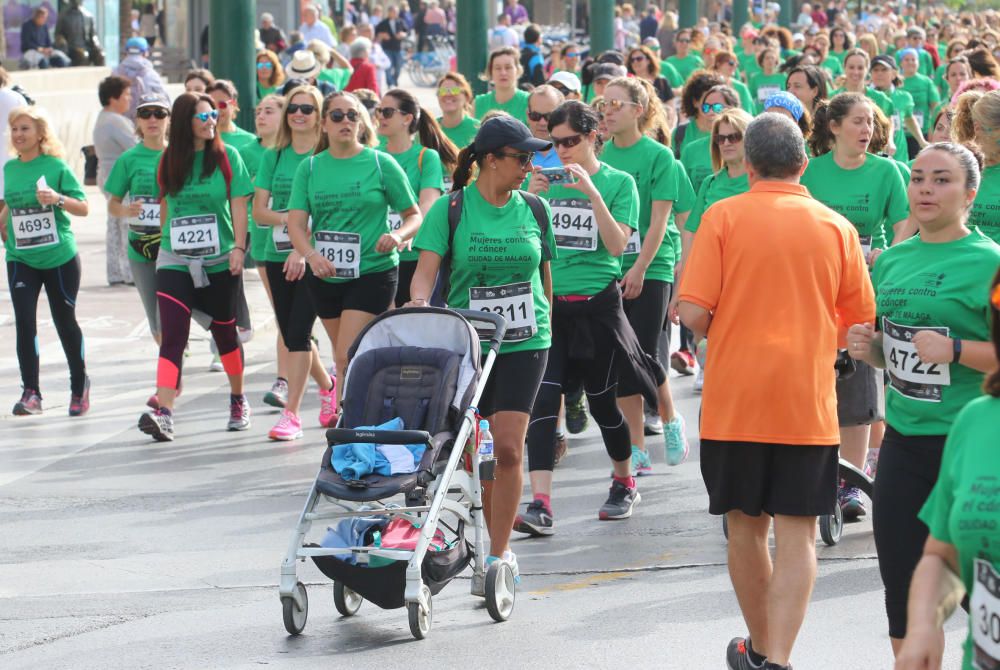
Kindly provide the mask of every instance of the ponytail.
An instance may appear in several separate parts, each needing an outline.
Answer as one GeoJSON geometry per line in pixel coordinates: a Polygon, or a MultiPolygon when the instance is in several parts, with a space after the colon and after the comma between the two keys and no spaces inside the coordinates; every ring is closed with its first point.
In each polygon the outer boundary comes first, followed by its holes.
{"type": "Polygon", "coordinates": [[[439,154],[442,164],[449,169],[453,169],[457,163],[459,150],[455,144],[446,136],[438,123],[434,118],[425,108],[419,107],[418,111],[419,115],[414,122],[421,146],[434,150],[439,154]]]}
{"type": "Polygon", "coordinates": [[[457,164],[453,174],[453,183],[452,192],[458,191],[465,187],[471,180],[473,173],[473,166],[478,160],[473,145],[469,145],[460,151],[457,157],[457,164]]]}
{"type": "Polygon", "coordinates": [[[954,141],[961,144],[971,144],[976,142],[976,135],[973,114],[973,108],[986,94],[980,90],[972,89],[960,94],[954,104],[954,114],[951,124],[951,136],[954,141]]]}

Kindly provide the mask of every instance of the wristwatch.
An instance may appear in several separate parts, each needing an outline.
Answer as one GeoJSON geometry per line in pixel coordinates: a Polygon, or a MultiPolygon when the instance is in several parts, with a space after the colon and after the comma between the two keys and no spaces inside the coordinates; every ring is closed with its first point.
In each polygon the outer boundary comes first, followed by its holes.
{"type": "Polygon", "coordinates": [[[56,204],[59,208],[64,208],[64,207],[66,200],[65,195],[60,194],[59,198],[56,204]]]}
{"type": "Polygon", "coordinates": [[[958,338],[953,338],[953,358],[952,363],[958,363],[961,356],[962,350],[962,340],[958,338]]]}

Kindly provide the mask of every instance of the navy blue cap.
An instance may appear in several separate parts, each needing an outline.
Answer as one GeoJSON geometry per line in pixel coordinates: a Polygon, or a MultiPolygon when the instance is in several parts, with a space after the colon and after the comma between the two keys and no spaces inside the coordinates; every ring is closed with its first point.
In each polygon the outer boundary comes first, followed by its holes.
{"type": "Polygon", "coordinates": [[[535,138],[524,123],[507,114],[501,114],[490,118],[481,124],[474,141],[474,150],[477,155],[484,155],[507,146],[524,151],[547,151],[552,148],[552,143],[535,138]]]}

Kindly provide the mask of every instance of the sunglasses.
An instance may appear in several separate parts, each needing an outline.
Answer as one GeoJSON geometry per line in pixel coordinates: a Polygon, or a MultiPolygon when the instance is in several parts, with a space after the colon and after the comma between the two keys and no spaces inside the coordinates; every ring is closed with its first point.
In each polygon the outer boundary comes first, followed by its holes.
{"type": "Polygon", "coordinates": [[[681,39],[677,39],[676,42],[683,43],[690,43],[691,41],[691,39],[687,38],[679,38],[681,39]]]}
{"type": "Polygon", "coordinates": [[[532,111],[528,111],[527,114],[528,119],[534,122],[538,122],[543,120],[547,122],[549,120],[551,113],[541,113],[532,111]]]}
{"type": "Polygon", "coordinates": [[[609,109],[613,111],[620,111],[625,105],[633,105],[638,106],[638,103],[627,101],[623,101],[615,99],[610,100],[605,100],[598,103],[595,107],[596,111],[602,114],[606,112],[609,109]]]}
{"type": "Polygon", "coordinates": [[[646,60],[646,56],[642,55],[637,55],[630,58],[630,62],[632,63],[641,62],[646,60]]]}
{"type": "Polygon", "coordinates": [[[512,158],[517,160],[522,169],[527,167],[531,162],[534,156],[534,153],[514,153],[498,152],[494,155],[505,158],[512,158]]]}
{"type": "Polygon", "coordinates": [[[714,104],[702,103],[701,108],[702,112],[706,114],[713,112],[719,114],[723,112],[727,108],[725,104],[721,103],[712,103],[714,104]]]}
{"type": "Polygon", "coordinates": [[[257,62],[256,66],[258,70],[273,69],[273,64],[268,61],[257,62]]]}
{"type": "Polygon", "coordinates": [[[725,134],[717,134],[714,139],[715,144],[719,146],[725,145],[726,143],[737,144],[742,141],[743,137],[742,133],[736,132],[737,133],[725,134]]]}
{"type": "Polygon", "coordinates": [[[555,148],[563,147],[568,148],[574,147],[580,144],[583,139],[583,134],[577,134],[561,138],[551,137],[551,140],[555,148]]]}
{"type": "Polygon", "coordinates": [[[456,86],[451,87],[442,87],[438,89],[438,96],[441,97],[451,96],[455,96],[459,95],[463,93],[463,88],[456,86]]]}
{"type": "Polygon", "coordinates": [[[550,82],[549,84],[561,92],[564,96],[568,96],[570,93],[569,89],[563,85],[556,82],[550,82]]]}
{"type": "Polygon", "coordinates": [[[580,57],[580,53],[578,52],[568,52],[563,56],[566,58],[578,58],[580,57]]]}
{"type": "Polygon", "coordinates": [[[335,123],[339,123],[343,122],[345,118],[350,122],[353,123],[359,120],[359,113],[355,110],[350,110],[346,112],[339,110],[333,110],[329,112],[328,116],[331,121],[335,123]]]}
{"type": "Polygon", "coordinates": [[[399,109],[394,108],[376,107],[374,110],[374,114],[380,116],[384,119],[389,119],[393,117],[399,109]]]}
{"type": "Polygon", "coordinates": [[[170,116],[170,112],[167,110],[159,108],[156,109],[145,108],[137,110],[136,114],[139,119],[149,119],[154,117],[160,120],[166,119],[170,116]]]}
{"type": "Polygon", "coordinates": [[[227,109],[229,107],[234,105],[235,101],[231,99],[230,100],[220,101],[216,103],[218,109],[221,110],[227,109]]]}
{"type": "Polygon", "coordinates": [[[217,110],[210,110],[212,111],[205,112],[195,113],[193,117],[198,119],[204,123],[210,119],[214,120],[218,119],[219,114],[217,110]]]}
{"type": "Polygon", "coordinates": [[[300,104],[298,103],[291,103],[287,105],[287,112],[289,115],[297,113],[300,113],[307,116],[313,114],[316,110],[316,105],[305,103],[300,104]]]}

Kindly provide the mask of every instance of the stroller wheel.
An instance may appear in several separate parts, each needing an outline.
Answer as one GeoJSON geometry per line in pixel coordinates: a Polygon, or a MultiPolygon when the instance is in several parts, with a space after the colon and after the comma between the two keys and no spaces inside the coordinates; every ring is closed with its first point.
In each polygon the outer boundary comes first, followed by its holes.
{"type": "Polygon", "coordinates": [[[842,536],[843,528],[843,515],[839,503],[835,505],[834,513],[820,517],[820,532],[823,542],[828,546],[834,546],[839,542],[842,536]]]}
{"type": "Polygon", "coordinates": [[[301,609],[297,606],[294,598],[285,596],[281,599],[283,608],[283,618],[285,627],[288,633],[292,635],[299,635],[305,627],[308,614],[308,599],[305,586],[299,581],[296,585],[296,590],[303,603],[301,609]]]}
{"type": "Polygon", "coordinates": [[[432,624],[433,610],[430,589],[423,585],[424,592],[428,606],[426,609],[419,603],[411,602],[407,604],[409,626],[411,633],[415,639],[420,640],[424,639],[429,632],[432,624]]]}
{"type": "Polygon", "coordinates": [[[360,607],[364,599],[358,594],[339,581],[335,581],[333,586],[334,602],[336,609],[342,616],[347,617],[354,615],[360,607]]]}
{"type": "Polygon", "coordinates": [[[495,622],[504,622],[509,618],[514,608],[516,597],[516,586],[513,571],[509,563],[502,561],[495,561],[489,568],[486,575],[486,598],[487,610],[495,622]]]}

